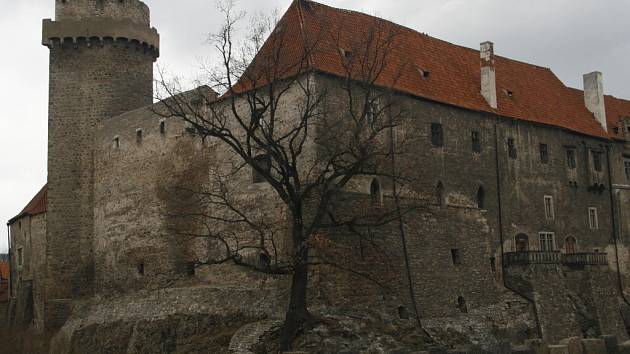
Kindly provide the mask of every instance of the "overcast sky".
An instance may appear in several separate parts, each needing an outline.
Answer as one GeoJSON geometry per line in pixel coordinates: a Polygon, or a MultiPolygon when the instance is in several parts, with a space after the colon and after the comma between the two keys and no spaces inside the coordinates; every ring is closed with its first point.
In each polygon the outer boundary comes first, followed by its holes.
{"type": "MultiPolygon", "coordinates": [[[[328,5],[367,12],[453,43],[478,48],[480,42],[488,40],[494,41],[497,54],[551,68],[568,86],[581,88],[581,74],[596,70],[603,71],[606,93],[630,99],[630,41],[626,18],[630,15],[630,1],[622,0],[320,0],[328,5]]],[[[0,220],[5,222],[19,212],[46,181],[47,111],[48,79],[48,50],[41,46],[41,19],[54,17],[54,0],[24,0],[18,1],[0,0],[0,32],[4,37],[0,59],[0,160],[2,164],[0,176],[0,220]]],[[[220,22],[214,9],[215,0],[145,0],[152,10],[152,22],[161,34],[161,57],[158,63],[172,73],[186,77],[194,77],[201,60],[209,57],[211,52],[205,42],[208,33],[215,31],[220,22]]],[[[237,0],[237,6],[251,13],[259,11],[269,12],[275,9],[283,13],[292,0],[237,0]]],[[[0,239],[0,252],[7,251],[6,231],[0,239]]]]}

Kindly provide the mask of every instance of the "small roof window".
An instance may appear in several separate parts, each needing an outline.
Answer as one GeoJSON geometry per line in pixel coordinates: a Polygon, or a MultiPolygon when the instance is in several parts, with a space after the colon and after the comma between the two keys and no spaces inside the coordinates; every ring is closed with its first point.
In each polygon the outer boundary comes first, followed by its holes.
{"type": "Polygon", "coordinates": [[[513,98],[514,96],[514,92],[510,90],[506,89],[504,89],[502,90],[504,94],[508,97],[513,98]]]}
{"type": "Polygon", "coordinates": [[[417,68],[417,69],[423,79],[427,79],[429,78],[431,73],[430,72],[429,70],[418,67],[417,68]]]}

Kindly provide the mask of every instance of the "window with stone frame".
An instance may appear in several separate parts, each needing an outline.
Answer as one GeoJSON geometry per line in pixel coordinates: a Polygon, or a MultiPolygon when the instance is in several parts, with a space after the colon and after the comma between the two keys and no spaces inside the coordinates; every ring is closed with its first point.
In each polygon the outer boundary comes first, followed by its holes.
{"type": "Polygon", "coordinates": [[[540,157],[541,163],[546,164],[549,162],[549,152],[548,145],[546,144],[542,144],[542,142],[539,146],[540,157]]]}
{"type": "Polygon", "coordinates": [[[518,158],[517,157],[517,150],[515,144],[514,138],[508,138],[507,141],[508,150],[508,154],[509,158],[514,159],[518,158]]]}
{"type": "Polygon", "coordinates": [[[548,195],[544,196],[544,203],[545,215],[546,219],[553,220],[555,217],[554,204],[553,197],[548,195]]]}
{"type": "Polygon", "coordinates": [[[431,123],[431,142],[433,146],[438,147],[442,147],[444,144],[443,128],[442,124],[438,123],[431,123]]]}
{"type": "Polygon", "coordinates": [[[472,145],[472,151],[476,153],[480,153],[481,151],[481,144],[480,133],[477,131],[472,131],[471,135],[472,145]]]}
{"type": "Polygon", "coordinates": [[[599,229],[598,218],[598,213],[597,208],[591,206],[588,210],[588,214],[589,226],[591,230],[595,230],[599,229]]]}
{"type": "Polygon", "coordinates": [[[593,166],[593,170],[596,172],[601,172],[602,170],[602,153],[598,151],[591,151],[592,160],[593,166]]]}
{"type": "Polygon", "coordinates": [[[577,165],[576,153],[576,149],[574,148],[568,148],[566,149],[567,163],[567,167],[570,169],[576,169],[577,165]]]}
{"type": "Polygon", "coordinates": [[[630,157],[624,157],[624,171],[625,177],[627,182],[630,182],[630,157]]]}
{"type": "Polygon", "coordinates": [[[539,243],[540,251],[543,252],[551,252],[555,250],[555,246],[554,233],[552,232],[540,232],[539,235],[539,243]]]}

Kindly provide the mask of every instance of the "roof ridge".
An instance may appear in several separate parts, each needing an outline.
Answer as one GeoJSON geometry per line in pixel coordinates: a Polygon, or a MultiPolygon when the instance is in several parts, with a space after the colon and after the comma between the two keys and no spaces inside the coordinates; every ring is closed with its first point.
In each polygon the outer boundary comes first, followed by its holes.
{"type": "MultiPolygon", "coordinates": [[[[421,35],[430,39],[461,48],[462,49],[480,53],[479,49],[472,48],[461,44],[451,42],[447,40],[435,37],[431,35],[413,28],[397,23],[393,21],[363,12],[355,10],[341,8],[310,0],[293,0],[297,2],[305,2],[328,8],[336,11],[345,12],[352,14],[356,14],[368,17],[379,21],[386,22],[396,27],[415,33],[413,34],[421,35]]],[[[540,69],[552,71],[550,67],[540,65],[527,62],[523,60],[511,58],[506,56],[499,55],[495,55],[495,58],[498,58],[535,67],[540,69]]]]}

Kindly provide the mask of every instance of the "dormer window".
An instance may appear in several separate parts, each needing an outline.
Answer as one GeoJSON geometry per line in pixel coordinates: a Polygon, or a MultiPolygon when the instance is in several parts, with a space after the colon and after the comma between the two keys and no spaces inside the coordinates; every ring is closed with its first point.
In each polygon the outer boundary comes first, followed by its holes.
{"type": "Polygon", "coordinates": [[[419,67],[417,69],[423,79],[427,79],[429,78],[431,73],[427,70],[419,67]]]}
{"type": "Polygon", "coordinates": [[[347,60],[351,59],[353,54],[351,50],[347,50],[343,48],[339,48],[339,52],[342,57],[343,58],[347,60]]]}
{"type": "Polygon", "coordinates": [[[514,95],[513,91],[505,89],[503,89],[504,94],[511,99],[514,95]]]}

